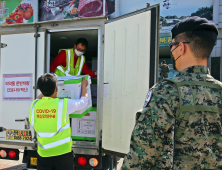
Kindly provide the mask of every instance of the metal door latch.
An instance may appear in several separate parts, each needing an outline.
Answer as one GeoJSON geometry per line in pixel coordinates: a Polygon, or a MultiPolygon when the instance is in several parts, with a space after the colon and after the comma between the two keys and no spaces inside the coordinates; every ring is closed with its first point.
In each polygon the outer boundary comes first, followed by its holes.
{"type": "Polygon", "coordinates": [[[30,127],[29,118],[27,117],[24,119],[15,119],[16,123],[17,122],[25,121],[25,129],[30,129],[30,127]]]}
{"type": "Polygon", "coordinates": [[[3,48],[7,47],[7,44],[1,43],[0,44],[0,48],[3,48]]]}

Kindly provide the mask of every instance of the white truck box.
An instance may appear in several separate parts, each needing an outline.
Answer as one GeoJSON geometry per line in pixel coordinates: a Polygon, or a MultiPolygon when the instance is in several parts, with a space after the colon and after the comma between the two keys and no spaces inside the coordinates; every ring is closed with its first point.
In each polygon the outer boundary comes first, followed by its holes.
{"type": "MultiPolygon", "coordinates": [[[[0,46],[5,48],[0,48],[0,144],[0,148],[12,148],[30,150],[36,151],[36,142],[34,130],[29,125],[27,119],[30,113],[30,108],[32,101],[41,93],[36,87],[37,78],[43,74],[50,72],[50,63],[57,54],[59,49],[72,48],[74,43],[77,39],[82,37],[87,39],[89,44],[86,54],[86,60],[92,60],[93,57],[97,57],[97,81],[96,124],[95,141],[89,140],[73,140],[73,144],[72,149],[76,155],[93,155],[98,158],[105,153],[123,156],[129,151],[130,137],[135,121],[135,113],[143,106],[146,95],[149,89],[158,79],[158,50],[159,44],[158,40],[159,30],[159,5],[155,5],[109,20],[105,17],[86,18],[55,21],[50,21],[26,24],[12,25],[7,25],[1,26],[0,33],[0,46]],[[6,86],[3,83],[3,77],[15,75],[20,75],[24,78],[26,74],[31,75],[30,81],[34,86],[29,96],[32,100],[3,100],[3,94],[6,86]],[[31,134],[31,140],[23,140],[25,137],[10,139],[6,137],[9,130],[15,130],[17,136],[25,131],[31,134]]],[[[23,163],[29,163],[28,157],[23,163]]]]}

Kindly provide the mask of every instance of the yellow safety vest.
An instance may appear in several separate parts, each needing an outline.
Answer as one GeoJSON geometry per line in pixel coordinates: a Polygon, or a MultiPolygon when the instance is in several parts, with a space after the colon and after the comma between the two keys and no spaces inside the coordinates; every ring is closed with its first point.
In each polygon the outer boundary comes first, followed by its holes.
{"type": "Polygon", "coordinates": [[[81,75],[82,69],[85,62],[85,56],[81,55],[83,56],[78,57],[78,59],[74,68],[74,55],[73,48],[71,49],[60,49],[59,52],[62,52],[60,51],[65,50],[66,52],[66,67],[61,66],[63,65],[58,66],[55,70],[55,74],[58,76],[68,76],[81,75]]]}
{"type": "Polygon", "coordinates": [[[48,157],[61,155],[66,153],[71,152],[72,143],[71,134],[70,121],[68,116],[67,118],[67,99],[61,99],[48,97],[44,97],[40,100],[37,100],[33,101],[30,111],[29,121],[32,126],[35,130],[37,134],[38,147],[37,151],[40,156],[44,157],[48,157]]]}

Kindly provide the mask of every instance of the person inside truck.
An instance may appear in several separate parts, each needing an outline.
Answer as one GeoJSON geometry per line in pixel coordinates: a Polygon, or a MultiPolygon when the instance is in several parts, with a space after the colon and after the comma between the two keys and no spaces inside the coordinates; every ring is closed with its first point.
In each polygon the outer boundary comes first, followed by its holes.
{"type": "Polygon", "coordinates": [[[71,148],[72,146],[71,132],[69,116],[68,115],[83,109],[87,107],[88,101],[88,96],[86,88],[89,82],[83,78],[82,85],[81,98],[78,100],[67,99],[67,98],[62,99],[56,98],[58,90],[57,85],[57,80],[55,76],[51,73],[47,73],[38,78],[37,85],[41,92],[41,94],[33,102],[31,106],[30,111],[29,121],[31,125],[35,130],[37,134],[38,147],[37,150],[38,155],[37,158],[37,170],[73,170],[74,166],[72,150],[71,148]]]}
{"type": "Polygon", "coordinates": [[[85,56],[83,55],[85,52],[88,46],[88,43],[86,39],[84,38],[79,38],[74,45],[74,48],[68,49],[60,49],[58,54],[55,59],[51,62],[50,67],[50,71],[51,73],[55,73],[58,76],[68,76],[81,75],[81,73],[88,75],[89,75],[92,77],[97,77],[97,72],[90,70],[87,65],[85,61],[85,56]]]}

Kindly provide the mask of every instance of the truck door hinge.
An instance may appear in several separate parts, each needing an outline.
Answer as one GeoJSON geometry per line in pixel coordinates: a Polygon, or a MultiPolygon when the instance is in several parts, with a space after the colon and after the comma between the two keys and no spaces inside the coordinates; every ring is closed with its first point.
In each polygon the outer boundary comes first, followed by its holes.
{"type": "Polygon", "coordinates": [[[38,87],[37,86],[33,86],[34,91],[35,90],[38,90],[38,87]]]}
{"type": "Polygon", "coordinates": [[[104,33],[102,37],[102,41],[104,44],[104,33]]]}
{"type": "Polygon", "coordinates": [[[34,37],[40,37],[40,34],[36,33],[35,32],[34,37]]]}
{"type": "Polygon", "coordinates": [[[0,44],[0,48],[3,48],[7,47],[7,44],[1,43],[0,44]]]}

